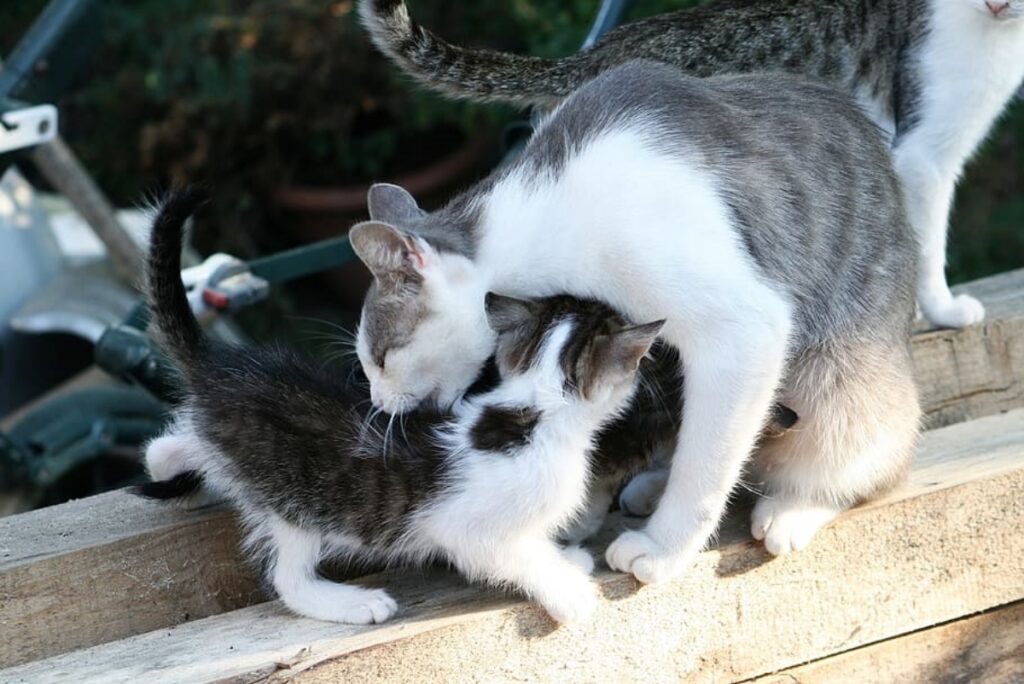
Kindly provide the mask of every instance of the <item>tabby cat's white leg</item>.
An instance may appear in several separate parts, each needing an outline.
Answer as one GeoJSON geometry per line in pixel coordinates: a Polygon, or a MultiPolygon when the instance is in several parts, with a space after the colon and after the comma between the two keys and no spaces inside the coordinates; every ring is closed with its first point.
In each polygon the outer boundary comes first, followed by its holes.
{"type": "Polygon", "coordinates": [[[397,604],[385,590],[370,589],[328,581],[318,575],[317,567],[320,560],[323,540],[319,534],[308,532],[277,518],[269,522],[272,543],[270,575],[275,590],[285,605],[294,612],[316,619],[351,624],[367,624],[384,622],[396,612],[397,604]]]}
{"type": "Polygon", "coordinates": [[[664,338],[679,347],[684,361],[684,419],[666,488],[658,507],[643,530],[624,532],[608,549],[605,556],[610,568],[631,573],[644,584],[672,579],[686,569],[716,529],[730,495],[753,448],[771,406],[783,370],[791,324],[788,305],[771,291],[748,293],[758,305],[746,308],[739,314],[683,326],[671,325],[674,320],[685,320],[685,312],[674,318],[670,312],[664,338]]]}
{"type": "Polygon", "coordinates": [[[984,317],[984,307],[977,299],[965,294],[954,296],[948,286],[945,273],[948,221],[959,168],[948,168],[934,159],[935,151],[927,149],[923,137],[909,138],[894,150],[895,165],[903,186],[908,218],[918,237],[921,256],[918,277],[918,302],[926,318],[934,324],[947,327],[961,327],[981,322],[984,317]]]}

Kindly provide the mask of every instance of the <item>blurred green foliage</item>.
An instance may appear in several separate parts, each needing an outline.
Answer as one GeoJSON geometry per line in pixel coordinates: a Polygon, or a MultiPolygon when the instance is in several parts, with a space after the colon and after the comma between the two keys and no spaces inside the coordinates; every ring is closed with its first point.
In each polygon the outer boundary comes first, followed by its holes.
{"type": "MultiPolygon", "coordinates": [[[[513,115],[507,110],[447,101],[409,84],[369,44],[356,19],[352,0],[105,0],[102,46],[62,101],[63,132],[105,189],[120,203],[134,202],[147,190],[185,181],[207,181],[219,190],[221,233],[233,236],[228,246],[246,253],[246,243],[237,243],[268,215],[267,195],[273,187],[295,182],[326,185],[359,182],[407,170],[429,162],[479,130],[492,129],[513,115]]],[[[966,174],[954,213],[950,265],[952,280],[958,281],[1024,265],[1024,107],[1015,105],[966,174]]],[[[458,43],[550,56],[568,54],[578,48],[595,14],[599,0],[409,0],[417,20],[458,43]]],[[[7,51],[44,4],[43,0],[5,0],[0,11],[0,53],[7,51]]],[[[698,0],[636,0],[633,18],[698,4],[698,0]]]]}

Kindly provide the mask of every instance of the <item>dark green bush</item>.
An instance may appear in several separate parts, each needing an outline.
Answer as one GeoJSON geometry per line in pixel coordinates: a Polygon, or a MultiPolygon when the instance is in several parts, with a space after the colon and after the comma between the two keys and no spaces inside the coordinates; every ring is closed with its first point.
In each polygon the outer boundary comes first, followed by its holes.
{"type": "MultiPolygon", "coordinates": [[[[62,101],[63,131],[103,187],[121,204],[137,200],[146,190],[202,179],[218,189],[218,224],[229,248],[247,251],[244,236],[256,235],[263,249],[279,245],[260,227],[271,213],[270,189],[288,183],[332,185],[375,179],[421,166],[475,132],[494,127],[512,115],[506,110],[450,102],[410,85],[372,49],[355,19],[352,0],[105,0],[103,44],[62,101]]],[[[1020,266],[1024,257],[1024,177],[1024,108],[1014,107],[967,175],[953,220],[951,270],[954,281],[1020,266]]],[[[553,56],[577,50],[599,5],[598,0],[409,0],[413,13],[424,23],[455,42],[553,56]]],[[[43,4],[42,0],[6,0],[0,30],[0,52],[6,51],[43,4]]],[[[636,0],[634,18],[700,3],[695,0],[636,0]]]]}

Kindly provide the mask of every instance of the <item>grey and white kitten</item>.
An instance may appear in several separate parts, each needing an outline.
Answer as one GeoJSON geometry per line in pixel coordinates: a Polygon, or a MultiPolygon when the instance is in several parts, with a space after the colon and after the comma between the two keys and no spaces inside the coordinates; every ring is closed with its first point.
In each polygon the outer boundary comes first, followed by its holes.
{"type": "Polygon", "coordinates": [[[944,278],[946,230],[954,189],[962,170],[1024,78],[1024,0],[724,0],[639,21],[617,28],[585,52],[554,60],[455,47],[413,22],[402,0],[362,0],[359,9],[375,43],[406,72],[424,85],[458,98],[553,106],[598,73],[638,58],[666,63],[696,77],[737,72],[785,72],[821,78],[852,94],[876,124],[883,128],[892,142],[898,174],[904,190],[908,214],[921,242],[922,263],[916,294],[923,312],[934,324],[957,327],[981,321],[985,313],[979,301],[966,295],[953,297],[944,278]]]}
{"type": "Polygon", "coordinates": [[[633,63],[610,70],[576,91],[544,122],[518,158],[434,213],[426,213],[398,186],[376,185],[369,194],[371,219],[350,232],[356,252],[375,276],[363,308],[356,346],[376,406],[400,414],[425,401],[448,407],[462,395],[496,345],[483,306],[488,290],[529,298],[563,293],[605,301],[633,321],[666,318],[662,339],[681,353],[685,398],[667,488],[645,529],[622,534],[605,555],[611,566],[650,582],[680,574],[710,537],[745,466],[764,491],[753,513],[752,531],[775,554],[799,549],[837,513],[896,485],[914,452],[920,413],[908,350],[918,249],[901,200],[888,148],[852,99],[832,88],[775,74],[694,79],[662,64],[633,63]],[[799,414],[799,429],[756,443],[776,399],[799,414]]]}
{"type": "Polygon", "coordinates": [[[368,423],[364,397],[311,361],[277,348],[232,348],[204,336],[189,306],[180,276],[181,234],[184,222],[202,200],[192,191],[166,202],[154,225],[148,268],[148,291],[155,327],[184,374],[186,393],[172,428],[147,446],[146,461],[154,482],[141,488],[141,494],[157,498],[189,497],[201,487],[239,507],[248,531],[248,549],[264,559],[268,581],[289,609],[309,617],[349,623],[381,622],[398,608],[386,591],[331,582],[317,575],[318,563],[332,557],[393,562],[449,561],[469,579],[517,589],[541,603],[558,622],[584,619],[596,604],[595,588],[588,576],[593,562],[586,550],[556,546],[554,536],[569,527],[584,506],[591,469],[589,457],[597,431],[627,407],[634,392],[635,371],[659,332],[662,322],[630,327],[607,308],[566,307],[563,302],[525,302],[495,295],[487,297],[487,318],[497,337],[498,386],[460,404],[452,416],[412,415],[404,427],[407,439],[386,441],[378,423],[368,423]]]}

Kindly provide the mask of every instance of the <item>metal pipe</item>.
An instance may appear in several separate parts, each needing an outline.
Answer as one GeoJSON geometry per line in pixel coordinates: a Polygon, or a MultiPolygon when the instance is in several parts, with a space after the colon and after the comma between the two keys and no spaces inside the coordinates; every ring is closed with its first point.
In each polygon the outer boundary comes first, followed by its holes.
{"type": "Polygon", "coordinates": [[[590,48],[608,31],[618,25],[631,4],[633,0],[603,0],[596,18],[587,37],[584,42],[581,49],[585,50],[590,48]]]}
{"type": "Polygon", "coordinates": [[[52,0],[37,18],[0,68],[0,101],[14,94],[16,89],[24,79],[51,50],[64,34],[91,4],[93,0],[52,0]]]}

